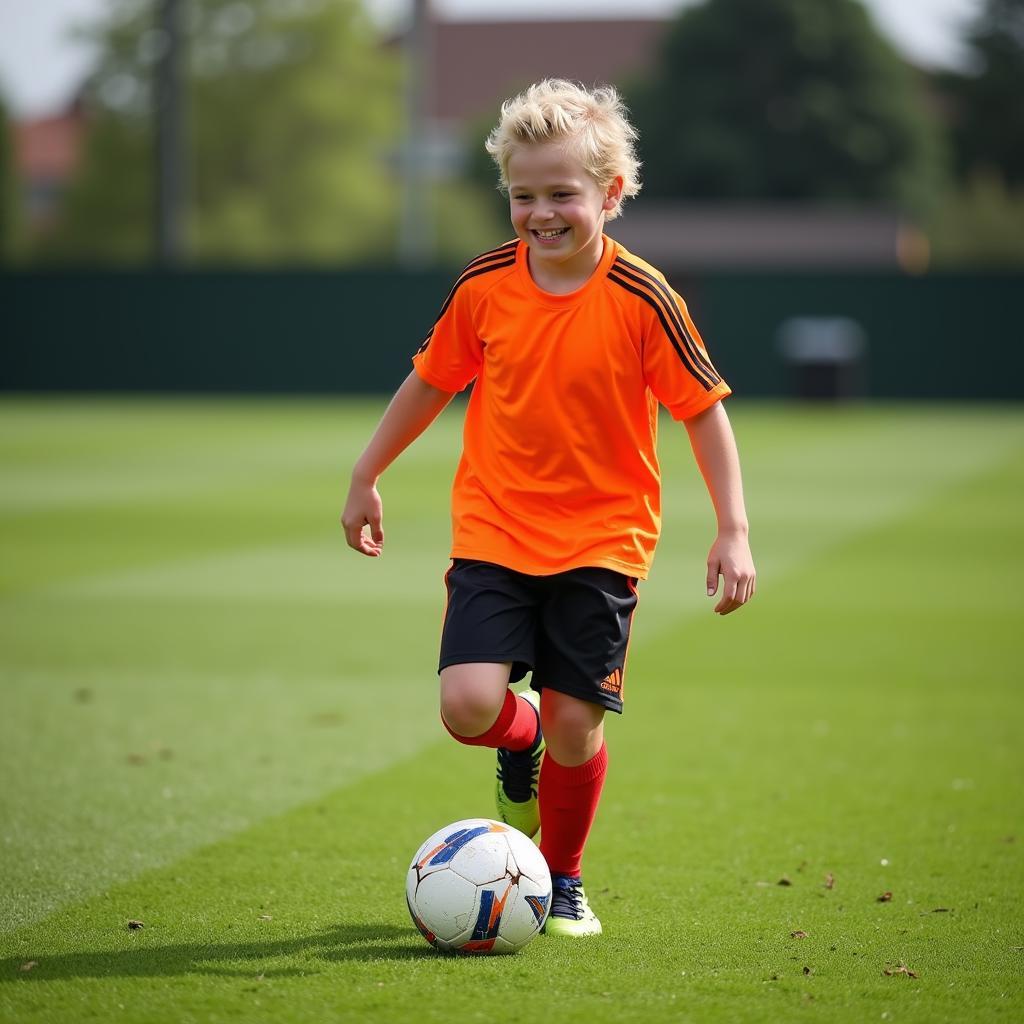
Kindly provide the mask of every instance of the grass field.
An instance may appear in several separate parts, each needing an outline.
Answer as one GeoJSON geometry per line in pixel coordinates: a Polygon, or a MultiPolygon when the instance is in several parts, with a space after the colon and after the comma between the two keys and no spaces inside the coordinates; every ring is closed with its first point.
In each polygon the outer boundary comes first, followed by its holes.
{"type": "Polygon", "coordinates": [[[443,959],[416,935],[404,909],[404,869],[420,841],[449,820],[491,812],[492,765],[487,753],[450,743],[437,721],[434,667],[447,547],[446,493],[458,450],[458,410],[448,413],[384,478],[386,557],[372,562],[347,551],[336,523],[348,468],[381,410],[381,402],[6,399],[0,406],[0,1021],[23,1022],[415,1021],[1016,1022],[1024,1018],[1022,665],[1024,622],[1024,416],[1019,408],[935,407],[801,408],[734,404],[760,576],[756,602],[726,620],[712,616],[702,579],[713,522],[681,428],[666,423],[662,438],[667,518],[655,573],[643,588],[630,656],[626,716],[609,724],[610,775],[584,872],[606,936],[580,945],[542,937],[515,958],[443,959]]]}

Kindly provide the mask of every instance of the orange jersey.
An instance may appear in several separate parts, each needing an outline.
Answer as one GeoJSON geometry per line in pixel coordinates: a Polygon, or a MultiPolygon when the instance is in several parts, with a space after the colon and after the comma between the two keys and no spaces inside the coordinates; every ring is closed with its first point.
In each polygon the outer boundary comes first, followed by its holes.
{"type": "Polygon", "coordinates": [[[659,402],[678,420],[695,416],[731,392],[714,368],[682,300],[667,284],[662,274],[606,236],[602,258],[592,277],[577,291],[560,296],[540,290],[529,275],[526,245],[514,240],[472,261],[457,280],[435,324],[413,361],[420,378],[441,390],[457,392],[476,380],[466,411],[463,453],[453,482],[453,557],[487,560],[530,575],[545,575],[583,566],[603,567],[644,579],[649,572],[661,526],[661,485],[656,446],[659,402]]]}

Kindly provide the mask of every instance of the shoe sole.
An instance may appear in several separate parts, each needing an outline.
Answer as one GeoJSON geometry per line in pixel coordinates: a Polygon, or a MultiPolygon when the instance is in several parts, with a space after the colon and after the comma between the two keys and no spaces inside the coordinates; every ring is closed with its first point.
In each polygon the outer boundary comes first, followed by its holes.
{"type": "Polygon", "coordinates": [[[544,934],[558,937],[577,938],[599,937],[603,932],[600,921],[595,918],[591,921],[573,921],[562,919],[555,919],[549,918],[544,927],[544,934]]]}

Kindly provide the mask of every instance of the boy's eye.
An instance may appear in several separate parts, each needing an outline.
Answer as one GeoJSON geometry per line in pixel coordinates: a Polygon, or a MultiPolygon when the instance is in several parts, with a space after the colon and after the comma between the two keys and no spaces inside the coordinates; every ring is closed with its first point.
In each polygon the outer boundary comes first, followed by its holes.
{"type": "Polygon", "coordinates": [[[571,192],[558,192],[554,194],[555,199],[564,198],[570,198],[575,194],[571,192]]]}

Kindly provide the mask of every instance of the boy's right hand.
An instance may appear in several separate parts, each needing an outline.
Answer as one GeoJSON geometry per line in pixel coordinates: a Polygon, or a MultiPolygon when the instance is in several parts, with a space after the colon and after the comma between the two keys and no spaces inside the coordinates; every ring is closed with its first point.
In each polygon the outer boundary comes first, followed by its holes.
{"type": "Polygon", "coordinates": [[[384,538],[382,526],[382,501],[375,485],[353,479],[340,521],[343,527],[348,545],[354,549],[369,557],[379,557],[382,553],[384,538]],[[363,531],[368,525],[369,535],[363,531]]]}

